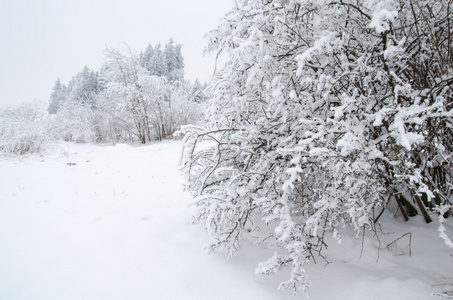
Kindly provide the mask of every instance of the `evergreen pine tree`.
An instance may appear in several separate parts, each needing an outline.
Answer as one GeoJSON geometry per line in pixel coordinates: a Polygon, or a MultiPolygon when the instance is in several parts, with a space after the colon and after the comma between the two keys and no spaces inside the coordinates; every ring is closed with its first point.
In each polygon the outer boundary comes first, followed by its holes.
{"type": "Polygon", "coordinates": [[[161,49],[161,44],[159,43],[155,46],[154,50],[148,69],[150,73],[150,75],[159,76],[159,77],[164,76],[168,73],[168,69],[167,65],[165,61],[165,57],[163,52],[161,49]]]}
{"type": "Polygon", "coordinates": [[[154,50],[151,44],[149,44],[144,51],[140,53],[139,58],[139,64],[144,68],[150,72],[151,72],[152,68],[151,62],[154,54],[154,50]]]}
{"type": "Polygon", "coordinates": [[[59,109],[67,97],[67,89],[65,85],[61,84],[60,80],[58,77],[57,80],[54,85],[52,93],[50,97],[48,111],[51,114],[56,114],[59,109]]]}
{"type": "Polygon", "coordinates": [[[167,67],[167,72],[166,76],[168,80],[173,81],[183,81],[183,72],[184,64],[181,52],[182,45],[174,45],[173,39],[170,39],[168,43],[165,46],[164,54],[165,58],[165,62],[167,67]]]}
{"type": "Polygon", "coordinates": [[[72,78],[68,85],[68,99],[77,103],[86,104],[88,103],[93,104],[93,94],[97,93],[98,85],[98,76],[96,72],[90,70],[86,65],[82,71],[72,78]]]}

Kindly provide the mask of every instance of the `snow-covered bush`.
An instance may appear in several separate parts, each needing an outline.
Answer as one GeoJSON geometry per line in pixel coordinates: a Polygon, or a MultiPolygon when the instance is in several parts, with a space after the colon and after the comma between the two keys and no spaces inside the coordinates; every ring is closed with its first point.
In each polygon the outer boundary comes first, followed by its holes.
{"type": "Polygon", "coordinates": [[[452,201],[452,161],[453,146],[452,101],[453,67],[452,2],[445,0],[369,0],[365,1],[303,0],[239,0],[234,10],[229,13],[218,28],[210,33],[209,50],[227,53],[229,61],[212,86],[214,96],[207,113],[208,127],[184,127],[186,133],[182,165],[188,181],[187,187],[194,195],[198,209],[198,218],[217,240],[212,249],[221,248],[231,255],[236,252],[244,235],[252,228],[261,226],[259,237],[280,250],[256,270],[260,274],[273,274],[286,267],[291,269],[291,277],[279,287],[306,290],[308,284],[303,264],[322,255],[326,245],[325,237],[327,233],[340,240],[340,230],[347,228],[359,235],[361,231],[373,229],[389,202],[395,202],[404,218],[417,213],[422,213],[428,223],[431,219],[428,212],[442,204],[449,205],[452,201]],[[201,144],[205,140],[210,140],[209,147],[201,144]]]}
{"type": "Polygon", "coordinates": [[[32,102],[15,107],[5,109],[0,112],[0,150],[4,152],[11,153],[21,154],[40,152],[44,150],[52,138],[48,132],[47,112],[43,103],[37,102],[32,102]]]}
{"type": "Polygon", "coordinates": [[[80,143],[96,142],[96,135],[94,117],[94,113],[90,105],[81,103],[80,102],[66,101],[61,106],[56,114],[51,116],[51,130],[55,139],[80,143]]]}
{"type": "Polygon", "coordinates": [[[173,84],[170,88],[168,95],[170,109],[169,112],[170,116],[169,120],[172,124],[170,126],[171,130],[168,134],[173,134],[175,130],[180,128],[181,126],[189,124],[198,124],[203,123],[204,119],[204,113],[206,106],[202,103],[198,103],[191,93],[193,87],[189,82],[184,84],[173,84]]]}

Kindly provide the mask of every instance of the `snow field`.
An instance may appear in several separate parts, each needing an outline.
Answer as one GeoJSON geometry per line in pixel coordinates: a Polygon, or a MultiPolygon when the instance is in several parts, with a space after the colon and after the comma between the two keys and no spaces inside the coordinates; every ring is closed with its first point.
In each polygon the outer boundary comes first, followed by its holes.
{"type": "MultiPolygon", "coordinates": [[[[228,260],[222,253],[207,254],[203,250],[211,241],[201,227],[190,225],[192,210],[190,197],[182,191],[182,180],[178,172],[177,161],[181,145],[177,140],[138,147],[125,145],[99,146],[61,143],[47,154],[21,157],[0,157],[0,300],[66,299],[300,299],[305,295],[292,296],[291,291],[277,291],[278,282],[288,279],[286,272],[274,277],[260,277],[253,274],[257,264],[272,255],[274,249],[259,249],[246,242],[237,256],[228,260]]],[[[341,245],[329,242],[328,259],[333,263],[326,266],[323,261],[305,266],[311,282],[310,299],[439,299],[430,294],[451,289],[448,284],[453,282],[452,259],[448,249],[436,235],[436,224],[425,225],[421,219],[414,218],[408,223],[396,222],[391,215],[386,215],[384,232],[391,232],[381,237],[381,248],[407,232],[412,234],[412,257],[408,256],[407,237],[397,242],[398,248],[377,250],[380,244],[374,239],[366,237],[361,259],[362,242],[344,237],[341,245]]]]}
{"type": "Polygon", "coordinates": [[[253,275],[253,265],[233,267],[223,255],[208,255],[202,250],[210,241],[200,226],[190,226],[191,216],[189,207],[190,197],[182,192],[182,183],[178,172],[177,161],[180,142],[167,142],[149,146],[135,148],[125,145],[102,147],[72,144],[61,144],[61,149],[48,156],[0,160],[0,239],[3,245],[0,249],[0,299],[239,299],[243,297],[258,297],[262,299],[275,299],[281,294],[273,288],[260,285],[260,278],[253,275]]]}

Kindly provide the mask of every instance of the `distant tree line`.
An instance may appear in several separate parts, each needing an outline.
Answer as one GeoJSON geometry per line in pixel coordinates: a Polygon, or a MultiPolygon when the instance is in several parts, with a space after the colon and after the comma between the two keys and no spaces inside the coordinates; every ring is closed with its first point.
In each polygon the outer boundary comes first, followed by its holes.
{"type": "Polygon", "coordinates": [[[184,61],[181,51],[182,45],[175,44],[171,38],[162,48],[160,43],[154,46],[148,45],[144,51],[137,53],[128,48],[122,51],[111,48],[104,50],[105,61],[100,70],[91,70],[86,66],[66,84],[57,79],[51,93],[47,110],[39,103],[33,103],[0,111],[0,150],[4,152],[25,153],[42,151],[48,141],[59,139],[76,142],[138,142],[142,143],[169,138],[182,125],[198,122],[203,119],[204,103],[207,99],[206,84],[201,84],[197,79],[194,83],[184,80],[184,61]]]}
{"type": "Polygon", "coordinates": [[[205,101],[207,97],[204,93],[205,87],[197,79],[193,84],[184,80],[184,60],[181,53],[181,45],[175,44],[172,39],[162,47],[160,43],[154,46],[148,45],[145,50],[138,54],[129,49],[122,51],[110,48],[105,50],[105,61],[100,71],[95,71],[85,67],[64,86],[58,78],[55,84],[49,102],[48,112],[57,119],[61,119],[60,127],[62,137],[67,140],[80,140],[80,136],[74,134],[74,130],[89,123],[92,130],[88,130],[88,136],[84,135],[82,140],[94,140],[99,142],[112,141],[139,141],[143,144],[155,139],[160,140],[167,138],[180,126],[189,122],[194,122],[199,119],[200,109],[200,103],[205,101]]]}

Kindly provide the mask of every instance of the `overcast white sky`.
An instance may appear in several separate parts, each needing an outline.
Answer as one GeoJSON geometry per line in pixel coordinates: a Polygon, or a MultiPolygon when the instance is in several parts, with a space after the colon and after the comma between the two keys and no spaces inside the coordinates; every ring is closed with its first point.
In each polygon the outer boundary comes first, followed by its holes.
{"type": "Polygon", "coordinates": [[[125,43],[135,50],[143,50],[149,43],[153,45],[159,42],[166,43],[171,36],[176,43],[183,44],[186,78],[193,80],[197,77],[203,81],[213,72],[213,57],[203,57],[202,53],[204,46],[203,34],[216,27],[219,19],[225,15],[233,5],[234,0],[64,0],[0,0],[0,107],[36,100],[47,101],[57,77],[65,84],[86,65],[91,69],[99,70],[103,60],[103,51],[106,46],[121,48],[125,43]]]}

